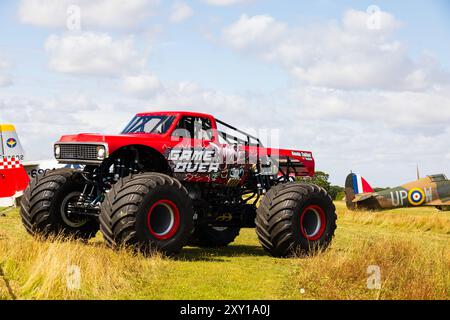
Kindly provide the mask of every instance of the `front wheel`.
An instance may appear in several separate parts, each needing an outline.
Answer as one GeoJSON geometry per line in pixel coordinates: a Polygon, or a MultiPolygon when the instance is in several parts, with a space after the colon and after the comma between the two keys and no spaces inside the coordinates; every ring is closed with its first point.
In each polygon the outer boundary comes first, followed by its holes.
{"type": "Polygon", "coordinates": [[[31,234],[37,236],[63,235],[64,236],[87,240],[95,236],[99,228],[98,222],[94,218],[78,214],[72,208],[74,204],[78,201],[84,187],[83,179],[80,179],[77,171],[70,169],[59,169],[57,170],[49,171],[33,179],[25,191],[21,201],[21,208],[20,213],[22,221],[27,231],[31,234]]]}
{"type": "Polygon", "coordinates": [[[193,228],[193,207],[187,191],[178,180],[166,175],[157,173],[144,173],[126,177],[117,182],[107,194],[101,208],[100,219],[101,231],[108,245],[114,248],[123,246],[130,247],[148,254],[154,250],[162,252],[169,255],[178,253],[190,238],[193,228]]]}
{"type": "Polygon", "coordinates": [[[328,247],[334,235],[337,217],[335,211],[335,207],[330,197],[324,189],[315,185],[294,182],[277,185],[268,191],[257,210],[256,225],[256,231],[260,242],[264,249],[273,256],[278,257],[286,257],[298,254],[307,254],[318,249],[324,249],[328,247]]]}

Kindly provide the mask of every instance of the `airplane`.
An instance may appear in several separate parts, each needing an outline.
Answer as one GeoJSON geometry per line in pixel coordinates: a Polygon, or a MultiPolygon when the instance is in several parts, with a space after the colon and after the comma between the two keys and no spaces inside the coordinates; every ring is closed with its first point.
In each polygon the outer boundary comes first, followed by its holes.
{"type": "Polygon", "coordinates": [[[349,210],[368,210],[377,211],[393,209],[426,206],[433,206],[442,211],[450,211],[450,182],[444,174],[430,175],[412,182],[394,188],[376,192],[364,178],[356,174],[352,173],[347,176],[345,184],[346,205],[349,210]]]}
{"type": "Polygon", "coordinates": [[[26,157],[14,125],[8,124],[0,124],[0,207],[9,207],[17,204],[17,200],[21,197],[29,182],[32,178],[49,170],[52,170],[68,166],[64,165],[58,164],[56,160],[26,161],[26,157]]]}

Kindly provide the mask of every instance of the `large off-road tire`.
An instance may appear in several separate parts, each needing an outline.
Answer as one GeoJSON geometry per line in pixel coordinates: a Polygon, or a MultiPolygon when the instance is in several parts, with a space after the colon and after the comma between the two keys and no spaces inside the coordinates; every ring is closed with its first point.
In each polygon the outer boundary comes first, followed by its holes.
{"type": "Polygon", "coordinates": [[[33,178],[25,191],[21,201],[21,208],[20,213],[23,224],[28,232],[32,235],[48,237],[57,235],[87,240],[95,236],[99,228],[98,221],[94,218],[77,215],[69,212],[68,207],[69,203],[77,201],[84,188],[83,180],[78,175],[76,170],[68,169],[59,169],[46,172],[33,178]]]}
{"type": "Polygon", "coordinates": [[[262,200],[257,210],[256,225],[256,232],[260,242],[264,249],[273,256],[278,257],[287,257],[299,254],[307,254],[318,249],[324,249],[328,247],[334,235],[337,217],[335,211],[335,207],[330,197],[324,189],[315,185],[295,182],[286,183],[278,185],[269,190],[262,200]]]}
{"type": "Polygon", "coordinates": [[[100,221],[101,231],[108,245],[114,248],[118,248],[122,246],[129,247],[148,253],[156,250],[169,255],[176,254],[186,245],[192,234],[194,214],[192,204],[187,191],[178,180],[166,175],[158,173],[144,173],[125,177],[118,181],[107,194],[101,208],[100,221]]]}
{"type": "Polygon", "coordinates": [[[191,240],[190,239],[189,245],[208,248],[212,248],[225,247],[234,242],[235,238],[239,235],[240,229],[239,227],[215,227],[208,225],[199,225],[195,230],[191,240]]]}

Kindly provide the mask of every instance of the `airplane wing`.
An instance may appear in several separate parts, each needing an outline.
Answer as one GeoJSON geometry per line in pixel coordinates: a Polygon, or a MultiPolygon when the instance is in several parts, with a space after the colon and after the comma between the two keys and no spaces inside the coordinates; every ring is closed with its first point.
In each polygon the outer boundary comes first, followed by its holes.
{"type": "Polygon", "coordinates": [[[40,162],[36,161],[25,161],[24,163],[23,161],[23,166],[26,167],[36,167],[40,165],[40,162]]]}
{"type": "Polygon", "coordinates": [[[445,199],[441,199],[426,203],[425,206],[450,206],[450,198],[443,198],[445,199]]]}
{"type": "Polygon", "coordinates": [[[360,194],[356,195],[352,202],[356,203],[359,202],[369,199],[374,197],[376,195],[373,193],[367,193],[363,194],[360,194]]]}
{"type": "Polygon", "coordinates": [[[59,164],[56,160],[50,159],[49,160],[31,161],[27,161],[22,164],[30,178],[34,178],[36,175],[44,173],[44,172],[53,170],[66,167],[71,167],[75,169],[79,169],[81,167],[76,165],[72,166],[64,165],[59,164]]]}
{"type": "Polygon", "coordinates": [[[27,172],[29,172],[34,169],[39,169],[40,165],[40,163],[36,161],[37,162],[28,161],[27,162],[23,162],[23,166],[27,172]]]}

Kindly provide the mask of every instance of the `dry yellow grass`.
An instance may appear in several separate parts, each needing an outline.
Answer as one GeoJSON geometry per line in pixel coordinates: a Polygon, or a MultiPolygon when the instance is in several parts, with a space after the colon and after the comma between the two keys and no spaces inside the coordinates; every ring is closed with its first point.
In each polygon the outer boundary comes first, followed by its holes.
{"type": "Polygon", "coordinates": [[[450,295],[450,251],[443,248],[431,248],[427,251],[422,250],[419,246],[412,242],[388,238],[372,240],[358,240],[348,248],[340,250],[330,250],[322,253],[314,258],[301,261],[301,267],[298,272],[297,282],[300,287],[306,286],[307,290],[304,296],[305,299],[437,299],[448,299],[450,295]],[[367,284],[369,275],[368,266],[379,266],[381,273],[381,289],[369,290],[367,284]]]}
{"type": "Polygon", "coordinates": [[[99,243],[87,244],[75,241],[64,241],[57,239],[50,241],[43,241],[27,238],[18,242],[12,239],[0,242],[2,269],[11,288],[11,292],[0,292],[0,298],[12,298],[12,293],[19,298],[34,299],[81,299],[92,298],[103,299],[132,298],[135,294],[134,290],[136,278],[145,275],[144,279],[149,283],[153,283],[157,277],[164,274],[163,268],[170,262],[163,259],[159,256],[145,257],[133,254],[124,250],[117,252],[110,250],[99,243]],[[79,268],[80,274],[79,290],[73,277],[74,267],[79,268]],[[75,287],[71,288],[69,283],[75,283],[75,287]]]}
{"type": "Polygon", "coordinates": [[[344,211],[344,219],[349,222],[357,223],[361,225],[370,225],[394,227],[400,230],[421,231],[430,231],[450,235],[450,217],[449,213],[444,213],[431,208],[420,209],[425,210],[427,214],[417,214],[419,208],[411,208],[409,209],[401,209],[384,212],[344,211]]]}
{"type": "Polygon", "coordinates": [[[332,248],[312,258],[299,261],[301,267],[298,273],[298,286],[306,282],[310,291],[303,297],[313,299],[450,299],[450,215],[430,208],[401,209],[382,212],[348,211],[342,202],[336,203],[339,214],[339,230],[332,248]],[[378,266],[381,271],[381,290],[367,290],[367,268],[372,265],[378,266]],[[311,285],[311,278],[319,279],[316,284],[311,285]]]}
{"type": "Polygon", "coordinates": [[[39,241],[27,235],[20,222],[17,210],[8,211],[6,217],[0,217],[0,288],[0,299],[218,299],[450,299],[450,213],[439,213],[431,208],[422,208],[375,213],[363,212],[350,213],[340,201],[337,205],[339,219],[336,236],[330,249],[315,256],[293,259],[277,259],[267,256],[260,247],[253,229],[244,229],[234,244],[225,249],[210,249],[186,248],[178,258],[172,259],[159,256],[145,257],[133,254],[125,250],[114,251],[106,247],[99,235],[87,244],[75,241],[39,241]],[[368,290],[367,285],[367,268],[371,264],[381,268],[381,290],[368,290]],[[80,269],[80,288],[69,288],[67,281],[71,279],[71,265],[80,269]]]}

